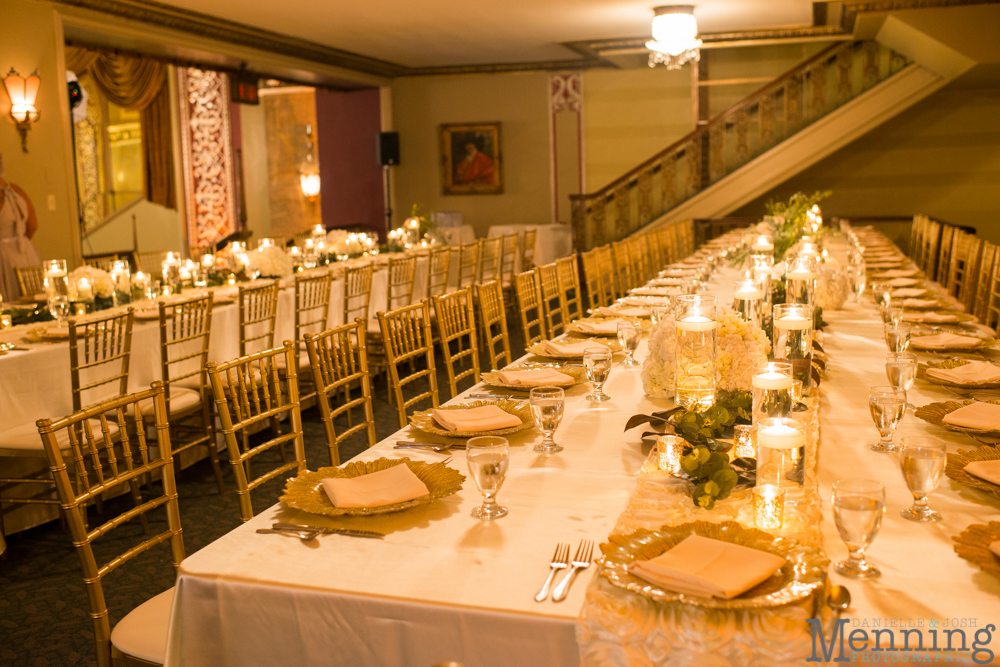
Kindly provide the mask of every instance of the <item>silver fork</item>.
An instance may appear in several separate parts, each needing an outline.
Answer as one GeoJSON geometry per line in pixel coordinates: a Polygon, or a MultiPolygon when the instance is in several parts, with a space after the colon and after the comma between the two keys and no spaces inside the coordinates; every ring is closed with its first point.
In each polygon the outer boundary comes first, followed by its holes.
{"type": "Polygon", "coordinates": [[[551,584],[556,574],[557,570],[565,569],[568,567],[569,543],[558,543],[555,550],[550,566],[550,571],[542,587],[534,599],[538,602],[542,602],[548,597],[551,584]]]}
{"type": "Polygon", "coordinates": [[[572,569],[556,587],[552,595],[553,601],[558,602],[565,599],[572,584],[578,572],[589,567],[591,561],[593,546],[593,542],[589,540],[583,540],[579,545],[573,559],[570,563],[572,569]]]}

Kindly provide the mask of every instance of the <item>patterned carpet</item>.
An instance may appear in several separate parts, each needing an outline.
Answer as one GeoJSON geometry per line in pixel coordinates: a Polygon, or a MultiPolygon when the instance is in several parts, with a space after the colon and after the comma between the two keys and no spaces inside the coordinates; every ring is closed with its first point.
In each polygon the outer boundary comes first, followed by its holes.
{"type": "MultiPolygon", "coordinates": [[[[42,667],[96,665],[92,626],[80,565],[69,536],[57,520],[7,538],[8,549],[0,558],[0,667],[42,667]]],[[[238,503],[229,463],[223,460],[226,491],[220,495],[209,463],[206,459],[181,472],[177,478],[185,550],[188,556],[240,525],[238,503]]],[[[135,558],[105,577],[104,588],[112,625],[139,604],[174,585],[169,547],[160,545],[135,558]]],[[[306,459],[311,469],[329,464],[329,454],[317,408],[303,412],[306,459]]],[[[373,388],[377,440],[388,437],[397,430],[396,409],[388,403],[385,378],[378,378],[373,388]]],[[[105,555],[121,553],[142,536],[141,527],[134,520],[94,544],[99,563],[105,555]]],[[[276,478],[253,492],[254,508],[265,508],[276,502],[285,482],[276,478]]],[[[364,435],[360,432],[340,446],[341,461],[348,460],[365,449],[364,435]]],[[[106,515],[117,514],[128,501],[124,497],[104,503],[106,515]]],[[[524,352],[520,332],[511,332],[511,347],[515,359],[524,352]]],[[[150,528],[153,533],[166,529],[166,516],[150,515],[150,528]]],[[[449,396],[447,380],[439,359],[438,372],[442,402],[449,396]]],[[[92,506],[90,525],[100,524],[101,517],[92,506]]],[[[482,368],[489,369],[487,360],[482,358],[482,368]]],[[[469,379],[458,390],[468,389],[469,379]]]]}

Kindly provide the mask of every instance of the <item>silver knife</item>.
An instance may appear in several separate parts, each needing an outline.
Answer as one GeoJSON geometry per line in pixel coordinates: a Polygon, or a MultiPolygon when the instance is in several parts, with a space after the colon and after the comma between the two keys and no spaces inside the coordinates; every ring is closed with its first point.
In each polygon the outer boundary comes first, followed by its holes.
{"type": "Polygon", "coordinates": [[[386,536],[382,533],[365,530],[327,527],[325,528],[286,523],[275,523],[272,528],[276,530],[301,531],[318,531],[324,534],[336,534],[357,537],[377,539],[381,539],[386,536]]]}

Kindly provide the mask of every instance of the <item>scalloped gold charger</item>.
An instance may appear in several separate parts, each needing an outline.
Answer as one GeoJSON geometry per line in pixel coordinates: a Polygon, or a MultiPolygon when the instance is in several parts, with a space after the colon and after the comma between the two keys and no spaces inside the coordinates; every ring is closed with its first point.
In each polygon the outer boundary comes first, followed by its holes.
{"type": "MultiPolygon", "coordinates": [[[[985,430],[959,426],[943,422],[944,416],[961,408],[976,402],[974,399],[965,401],[951,401],[931,403],[920,407],[914,412],[915,416],[935,425],[954,431],[961,432],[991,434],[1000,433],[1000,428],[985,430]]],[[[1000,405],[1000,400],[979,401],[1000,405]]]]}
{"type": "Polygon", "coordinates": [[[599,545],[604,555],[599,561],[599,574],[615,586],[663,602],[680,602],[698,607],[722,609],[766,608],[784,605],[806,598],[822,585],[822,574],[827,563],[819,550],[802,546],[795,539],[775,536],[755,528],[748,528],[732,521],[718,523],[697,521],[674,526],[664,526],[656,531],[641,529],[629,535],[610,535],[609,542],[599,545]],[[787,563],[774,576],[731,600],[681,594],[658,586],[630,573],[627,567],[636,560],[651,560],[672,548],[693,533],[785,557],[787,563]]]}
{"type": "MultiPolygon", "coordinates": [[[[527,347],[527,351],[534,355],[539,356],[557,359],[582,359],[583,354],[555,354],[548,351],[544,344],[545,341],[540,341],[527,347]]],[[[610,349],[612,353],[621,352],[621,346],[615,338],[604,338],[600,339],[590,338],[586,338],[597,345],[601,345],[610,349]]],[[[576,337],[571,342],[580,342],[576,337]]]]}
{"type": "Polygon", "coordinates": [[[994,575],[1000,578],[1000,558],[989,549],[990,542],[1000,541],[1000,522],[990,522],[986,524],[973,524],[969,526],[958,535],[953,537],[955,551],[960,557],[994,575]]]}
{"type": "Polygon", "coordinates": [[[936,352],[945,351],[971,351],[991,348],[996,346],[1000,342],[997,338],[991,337],[983,338],[976,344],[967,346],[940,346],[928,347],[922,346],[911,338],[910,342],[910,346],[916,350],[936,352]]]}
{"type": "Polygon", "coordinates": [[[505,412],[519,418],[522,422],[520,426],[479,432],[461,432],[451,431],[440,426],[434,418],[432,410],[414,412],[410,417],[410,426],[418,430],[448,437],[461,438],[471,438],[481,436],[500,436],[516,433],[534,427],[534,421],[527,401],[501,400],[480,400],[456,405],[442,406],[436,409],[449,410],[458,410],[467,409],[489,405],[495,405],[505,412]]]}
{"type": "MultiPolygon", "coordinates": [[[[550,368],[558,372],[571,376],[573,380],[569,383],[554,385],[543,385],[548,386],[570,387],[587,381],[586,371],[583,367],[528,364],[513,366],[503,369],[508,372],[530,370],[534,368],[550,368]]],[[[513,384],[501,382],[498,371],[489,371],[482,374],[481,379],[483,383],[489,386],[527,391],[531,389],[533,385],[513,384]]]]}
{"type": "Polygon", "coordinates": [[[403,458],[398,459],[381,458],[373,461],[352,462],[340,467],[324,467],[315,472],[307,471],[287,481],[284,493],[279,500],[292,508],[314,514],[333,516],[355,515],[366,516],[396,512],[431,503],[438,499],[459,492],[466,477],[441,462],[429,463],[403,458]],[[428,495],[404,502],[383,506],[359,508],[339,508],[333,505],[321,484],[321,479],[334,478],[354,478],[386,469],[404,463],[428,488],[428,495]]]}
{"type": "Polygon", "coordinates": [[[1000,461],[1000,447],[994,446],[983,446],[973,450],[960,450],[956,453],[948,453],[945,471],[946,476],[959,483],[968,486],[990,493],[1000,499],[1000,485],[994,484],[969,473],[964,469],[966,465],[975,461],[1000,461]]]}
{"type": "Polygon", "coordinates": [[[994,388],[1000,388],[1000,381],[992,382],[977,382],[957,383],[928,375],[926,371],[928,368],[949,370],[966,365],[972,360],[949,360],[934,362],[920,363],[918,366],[917,377],[939,385],[950,386],[961,388],[973,388],[977,389],[994,388]]]}

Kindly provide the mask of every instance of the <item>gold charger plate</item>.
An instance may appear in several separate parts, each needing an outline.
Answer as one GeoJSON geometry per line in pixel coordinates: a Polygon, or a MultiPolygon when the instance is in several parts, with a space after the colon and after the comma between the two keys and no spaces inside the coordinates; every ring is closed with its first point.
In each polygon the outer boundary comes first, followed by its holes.
{"type": "Polygon", "coordinates": [[[504,411],[521,419],[521,425],[514,427],[478,432],[462,432],[450,431],[438,425],[433,417],[432,410],[414,412],[409,418],[411,427],[426,432],[453,438],[471,438],[481,436],[502,436],[522,431],[531,428],[535,425],[528,402],[503,399],[498,401],[488,400],[479,400],[457,405],[443,406],[436,409],[449,410],[457,410],[473,408],[488,405],[495,405],[504,411]]]}
{"type": "Polygon", "coordinates": [[[331,516],[356,515],[365,516],[397,512],[433,502],[440,498],[453,494],[460,490],[465,479],[463,475],[441,462],[429,463],[404,458],[397,459],[382,458],[372,461],[351,462],[341,467],[324,467],[315,472],[307,471],[287,481],[284,493],[280,498],[287,506],[314,514],[331,516]],[[333,505],[321,485],[321,480],[328,478],[354,478],[387,469],[404,463],[428,488],[429,494],[412,500],[383,506],[359,508],[339,508],[333,505]]]}
{"type": "Polygon", "coordinates": [[[995,337],[982,338],[977,344],[969,346],[930,347],[922,346],[911,337],[910,346],[917,350],[933,352],[952,351],[972,351],[991,348],[996,346],[1000,341],[995,337]]]}
{"type": "Polygon", "coordinates": [[[584,336],[616,337],[618,333],[600,333],[590,332],[583,330],[579,327],[579,323],[583,321],[598,325],[606,321],[618,319],[640,325],[641,331],[648,331],[651,326],[650,320],[636,317],[615,317],[593,316],[570,322],[566,327],[567,332],[584,336]]]}
{"type": "MultiPolygon", "coordinates": [[[[583,367],[528,364],[524,364],[507,368],[504,371],[521,371],[536,368],[550,368],[561,373],[571,376],[573,379],[570,383],[555,385],[543,385],[548,386],[568,387],[587,382],[586,371],[583,367]]],[[[518,384],[508,384],[501,381],[498,371],[489,371],[482,374],[481,379],[484,384],[495,387],[521,390],[526,391],[530,390],[533,386],[518,384]]]]}
{"type": "MultiPolygon", "coordinates": [[[[902,299],[900,303],[905,311],[928,311],[933,310],[938,311],[942,310],[950,312],[950,304],[937,298],[931,299],[923,299],[921,300],[933,301],[933,304],[916,306],[904,304],[902,299]]],[[[913,297],[918,299],[921,297],[913,297]]]]}
{"type": "MultiPolygon", "coordinates": [[[[527,351],[534,355],[557,359],[582,359],[583,354],[554,354],[548,351],[544,345],[544,340],[528,346],[527,351]]],[[[612,353],[621,352],[621,347],[616,338],[606,338],[602,339],[586,338],[596,345],[601,345],[610,349],[612,353]]],[[[574,338],[571,342],[575,343],[582,341],[574,338]]]]}
{"type": "Polygon", "coordinates": [[[990,522],[986,524],[973,524],[969,526],[958,535],[953,537],[955,552],[961,557],[995,576],[1000,577],[1000,557],[989,550],[989,544],[996,541],[1000,541],[1000,522],[990,522]]]}
{"type": "Polygon", "coordinates": [[[957,383],[934,377],[927,374],[927,368],[948,370],[960,367],[972,362],[969,360],[949,360],[934,362],[920,363],[918,366],[917,377],[939,385],[970,389],[1000,388],[1000,381],[989,382],[957,383]]]}
{"type": "MultiPolygon", "coordinates": [[[[947,429],[959,432],[990,434],[1000,434],[1000,426],[996,429],[976,429],[945,423],[942,419],[949,413],[976,402],[974,399],[965,401],[952,401],[931,403],[917,408],[914,414],[925,421],[947,429]]],[[[1000,400],[977,401],[1000,405],[1000,400]]]]}
{"type": "Polygon", "coordinates": [[[983,446],[973,450],[960,450],[956,453],[948,453],[945,471],[946,476],[957,482],[992,494],[1000,499],[1000,486],[970,474],[964,470],[965,466],[974,461],[1000,461],[1000,447],[994,446],[983,446]]]}
{"type": "MultiPolygon", "coordinates": [[[[949,315],[954,315],[957,320],[944,322],[930,321],[919,321],[907,319],[904,312],[903,321],[910,324],[915,325],[935,326],[939,327],[948,326],[954,326],[962,323],[976,321],[977,319],[974,315],[967,313],[949,310],[943,311],[934,311],[940,314],[949,315]]],[[[921,310],[921,312],[931,312],[927,310],[921,310]]],[[[918,309],[909,309],[912,311],[918,309]]]]}
{"type": "Polygon", "coordinates": [[[599,573],[614,586],[637,593],[661,602],[681,602],[698,607],[722,609],[766,608],[784,605],[806,598],[822,586],[827,560],[817,548],[803,546],[791,538],[775,536],[755,528],[748,528],[732,521],[717,523],[698,521],[674,526],[663,526],[657,531],[641,529],[629,535],[610,535],[608,543],[599,545],[604,555],[599,561],[599,573]],[[705,537],[753,548],[784,557],[786,562],[779,572],[757,586],[730,600],[681,594],[661,587],[629,573],[628,566],[636,560],[648,560],[658,556],[677,545],[693,533],[705,537]]]}

